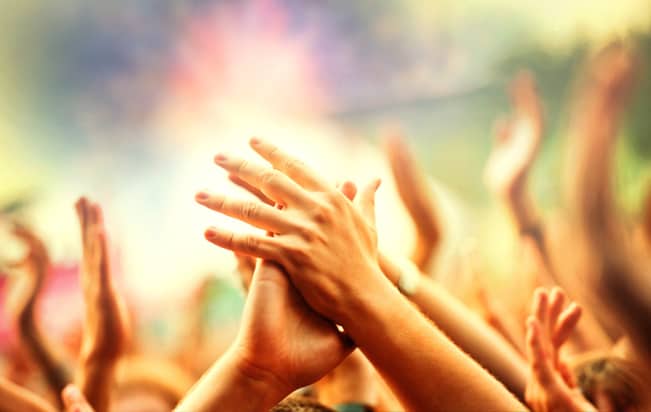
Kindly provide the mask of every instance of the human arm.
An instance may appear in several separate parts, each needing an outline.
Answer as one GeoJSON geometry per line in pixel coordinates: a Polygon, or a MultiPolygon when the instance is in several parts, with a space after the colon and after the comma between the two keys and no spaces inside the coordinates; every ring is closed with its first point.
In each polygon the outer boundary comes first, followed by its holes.
{"type": "Polygon", "coordinates": [[[382,273],[378,265],[374,224],[374,194],[380,181],[374,181],[364,187],[357,196],[355,205],[341,193],[326,183],[302,162],[287,155],[277,148],[259,139],[252,139],[251,144],[255,151],[272,164],[277,170],[247,162],[237,157],[221,154],[215,157],[218,165],[255,186],[284,208],[279,210],[260,202],[249,202],[218,194],[200,193],[197,197],[199,202],[212,209],[274,233],[273,237],[236,233],[223,228],[209,228],[206,233],[208,240],[223,248],[279,262],[305,300],[315,311],[341,325],[384,378],[407,409],[417,411],[454,409],[458,411],[492,410],[520,410],[525,409],[502,385],[451,342],[400,294],[382,273]]]}
{"type": "Polygon", "coordinates": [[[0,412],[54,412],[57,410],[46,401],[40,397],[26,389],[19,386],[4,378],[0,377],[0,412]]]}
{"type": "Polygon", "coordinates": [[[85,306],[85,319],[79,364],[75,379],[77,385],[96,412],[105,412],[109,410],[111,393],[114,382],[116,366],[125,349],[129,334],[129,324],[124,301],[114,284],[110,268],[105,228],[100,206],[82,197],[75,204],[80,225],[83,255],[81,274],[81,282],[85,306]]]}
{"type": "MultiPolygon", "coordinates": [[[[419,273],[418,285],[408,297],[420,310],[424,314],[456,344],[498,379],[514,394],[519,397],[523,396],[526,380],[526,363],[523,357],[498,333],[462,302],[452,295],[435,281],[419,273]]],[[[379,254],[379,262],[383,272],[393,284],[397,285],[398,281],[405,271],[416,270],[416,268],[410,268],[408,263],[381,253],[379,254]]]]}
{"type": "Polygon", "coordinates": [[[267,411],[296,389],[314,382],[338,365],[353,350],[350,342],[338,332],[334,325],[310,309],[289,281],[285,273],[276,265],[270,262],[260,262],[254,273],[245,306],[241,328],[235,341],[230,348],[195,385],[177,407],[176,411],[206,412],[216,410],[236,410],[246,412],[267,411]]]}
{"type": "Polygon", "coordinates": [[[14,229],[14,235],[26,244],[28,251],[24,259],[13,267],[25,270],[30,285],[20,299],[20,303],[17,309],[18,330],[21,341],[25,346],[42,372],[49,387],[55,394],[59,394],[71,378],[66,368],[63,360],[54,344],[43,333],[36,322],[36,307],[43,291],[44,284],[49,268],[49,257],[44,244],[33,232],[21,225],[16,225],[14,229]]]}
{"type": "Polygon", "coordinates": [[[410,258],[420,270],[426,272],[440,244],[442,229],[427,177],[419,167],[416,160],[409,150],[402,136],[393,133],[385,141],[385,152],[389,162],[399,196],[405,206],[414,225],[416,236],[414,246],[410,258]]]}

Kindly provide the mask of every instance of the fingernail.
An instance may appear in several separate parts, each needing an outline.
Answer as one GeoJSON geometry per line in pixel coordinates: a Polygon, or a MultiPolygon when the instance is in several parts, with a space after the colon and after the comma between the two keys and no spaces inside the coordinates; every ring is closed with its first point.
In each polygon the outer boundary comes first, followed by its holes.
{"type": "Polygon", "coordinates": [[[213,229],[208,229],[207,231],[206,229],[205,235],[206,239],[212,239],[216,238],[217,234],[217,232],[213,229]]]}
{"type": "Polygon", "coordinates": [[[227,159],[225,155],[221,153],[220,153],[216,155],[214,159],[215,162],[220,163],[224,162],[227,159]]]}
{"type": "Polygon", "coordinates": [[[195,200],[199,201],[197,202],[202,202],[208,200],[209,196],[208,193],[207,193],[203,191],[199,191],[195,196],[195,200]]]}
{"type": "Polygon", "coordinates": [[[250,143],[253,145],[257,145],[261,143],[260,139],[256,137],[252,137],[250,140],[250,143]]]}

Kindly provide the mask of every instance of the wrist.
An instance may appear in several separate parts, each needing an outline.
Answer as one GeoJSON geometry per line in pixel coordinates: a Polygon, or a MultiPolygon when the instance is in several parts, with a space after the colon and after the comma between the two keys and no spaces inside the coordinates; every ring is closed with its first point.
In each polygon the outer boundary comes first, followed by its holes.
{"type": "Polygon", "coordinates": [[[176,408],[175,412],[208,412],[216,410],[236,410],[244,412],[266,412],[292,392],[290,388],[282,382],[272,373],[258,368],[249,362],[233,346],[205,373],[176,408]]]}

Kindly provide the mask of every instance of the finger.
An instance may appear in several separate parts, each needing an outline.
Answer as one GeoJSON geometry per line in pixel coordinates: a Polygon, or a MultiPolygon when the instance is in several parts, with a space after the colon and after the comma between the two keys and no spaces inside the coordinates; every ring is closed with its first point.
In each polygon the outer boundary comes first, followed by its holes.
{"type": "Polygon", "coordinates": [[[237,260],[237,269],[242,285],[243,289],[248,292],[251,281],[255,267],[256,259],[251,257],[234,253],[237,260]]]}
{"type": "Polygon", "coordinates": [[[564,292],[558,287],[554,287],[550,293],[549,302],[548,321],[548,325],[550,329],[550,336],[556,326],[558,318],[565,304],[566,297],[564,292]]]}
{"type": "Polygon", "coordinates": [[[509,138],[511,135],[512,124],[512,120],[506,117],[499,117],[495,122],[493,127],[494,131],[494,135],[495,145],[498,146],[503,143],[509,140],[509,138]]]}
{"type": "Polygon", "coordinates": [[[552,344],[556,347],[560,347],[568,338],[574,330],[581,316],[582,310],[580,306],[573,301],[563,312],[560,316],[556,327],[552,336],[552,344]]]}
{"type": "Polygon", "coordinates": [[[282,244],[278,239],[273,237],[250,234],[243,234],[224,229],[211,227],[205,231],[205,238],[212,243],[218,246],[232,251],[238,254],[262,258],[274,261],[279,261],[282,256],[282,244]]]}
{"type": "Polygon", "coordinates": [[[62,392],[62,399],[67,412],[93,412],[93,410],[81,392],[75,385],[69,384],[64,389],[62,392]]]}
{"type": "Polygon", "coordinates": [[[261,201],[266,204],[273,206],[275,202],[271,199],[266,196],[263,192],[252,186],[237,176],[233,174],[229,174],[228,178],[231,182],[244,189],[256,197],[261,201]]]}
{"type": "Polygon", "coordinates": [[[267,197],[276,203],[285,204],[305,204],[311,202],[308,194],[295,182],[288,177],[276,170],[263,166],[252,163],[244,159],[233,156],[222,154],[217,154],[214,159],[216,164],[260,191],[267,197]]]}
{"type": "Polygon", "coordinates": [[[532,314],[537,320],[541,326],[546,330],[547,320],[548,297],[547,292],[544,288],[539,288],[535,290],[533,302],[532,314]]]}
{"type": "Polygon", "coordinates": [[[375,194],[380,185],[381,181],[379,178],[374,179],[365,186],[355,198],[355,202],[358,206],[362,214],[370,224],[375,225],[375,194]]]}
{"type": "Polygon", "coordinates": [[[303,161],[288,154],[269,142],[254,136],[250,141],[250,145],[252,149],[269,162],[276,169],[282,172],[304,188],[309,190],[322,191],[330,191],[331,185],[310,168],[303,161]]]}
{"type": "Polygon", "coordinates": [[[260,202],[235,199],[219,194],[212,194],[205,192],[199,192],[195,197],[197,202],[210,209],[268,231],[280,234],[294,231],[297,227],[292,221],[288,214],[266,204],[260,202]]]}
{"type": "Polygon", "coordinates": [[[338,185],[338,189],[350,200],[353,201],[357,193],[357,188],[355,184],[353,182],[349,181],[345,181],[340,185],[338,185]]]}
{"type": "Polygon", "coordinates": [[[110,282],[110,273],[108,252],[106,234],[103,230],[96,234],[97,249],[99,264],[99,280],[104,286],[110,282]]]}
{"type": "Polygon", "coordinates": [[[527,322],[527,332],[526,337],[527,351],[533,376],[540,384],[544,385],[552,381],[552,368],[551,363],[543,347],[541,332],[541,325],[538,319],[530,316],[527,322]]]}
{"type": "Polygon", "coordinates": [[[81,237],[82,241],[82,245],[84,248],[87,243],[87,234],[88,216],[87,218],[88,200],[84,197],[80,197],[75,204],[75,207],[77,214],[80,226],[81,237]]]}

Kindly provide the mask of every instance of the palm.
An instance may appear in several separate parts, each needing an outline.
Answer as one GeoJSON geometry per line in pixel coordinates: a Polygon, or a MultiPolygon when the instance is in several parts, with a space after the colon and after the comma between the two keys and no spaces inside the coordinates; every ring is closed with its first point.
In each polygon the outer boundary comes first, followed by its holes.
{"type": "Polygon", "coordinates": [[[94,352],[110,358],[119,356],[125,344],[129,333],[128,318],[125,303],[114,287],[109,265],[109,260],[101,211],[98,205],[92,204],[82,197],[76,205],[82,233],[83,254],[81,280],[86,308],[86,322],[84,336],[84,350],[94,352]]]}
{"type": "Polygon", "coordinates": [[[272,263],[262,262],[258,266],[251,284],[244,315],[241,335],[238,339],[238,346],[243,352],[243,356],[255,367],[274,374],[278,379],[292,387],[301,387],[316,381],[339,364],[351,350],[333,324],[320,316],[309,308],[281,270],[272,263]]]}

